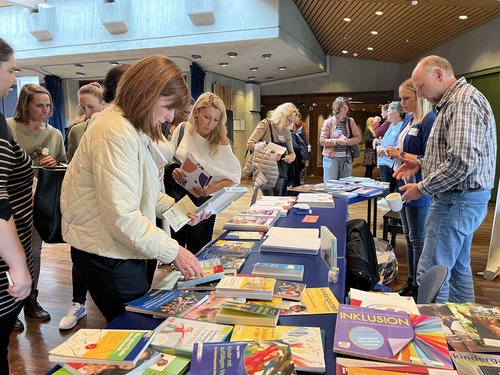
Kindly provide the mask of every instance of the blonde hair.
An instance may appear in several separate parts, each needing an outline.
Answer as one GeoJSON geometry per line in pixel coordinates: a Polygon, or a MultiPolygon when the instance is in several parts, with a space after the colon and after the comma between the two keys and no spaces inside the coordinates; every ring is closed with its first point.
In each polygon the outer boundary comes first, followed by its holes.
{"type": "Polygon", "coordinates": [[[157,126],[154,120],[154,108],[160,96],[171,97],[171,108],[181,108],[188,105],[191,97],[187,86],[183,78],[181,71],[171,59],[161,55],[154,55],[145,58],[134,64],[124,73],[118,84],[115,103],[123,112],[125,116],[132,124],[136,129],[140,130],[149,136],[153,141],[157,142],[162,139],[161,127],[157,126]]]}
{"type": "Polygon", "coordinates": [[[15,109],[14,114],[14,119],[19,122],[26,124],[28,124],[30,120],[28,106],[34,98],[35,94],[44,94],[48,95],[50,102],[51,108],[47,118],[51,117],[53,112],[53,102],[50,94],[47,89],[39,85],[33,84],[27,84],[22,87],[15,109]]]}
{"type": "Polygon", "coordinates": [[[210,149],[210,155],[214,155],[217,153],[218,145],[222,143],[227,137],[227,131],[226,127],[227,117],[225,105],[221,98],[214,93],[206,92],[199,96],[199,97],[194,104],[193,109],[188,119],[188,129],[191,134],[194,134],[197,130],[197,123],[198,111],[203,108],[212,107],[220,111],[221,113],[219,121],[216,127],[208,134],[207,139],[210,149]]]}
{"type": "Polygon", "coordinates": [[[415,113],[413,113],[413,122],[416,124],[420,124],[424,118],[431,109],[432,107],[430,103],[427,99],[421,97],[417,97],[416,89],[411,79],[407,79],[398,87],[406,89],[410,91],[414,94],[417,99],[417,107],[415,113]]]}
{"type": "Polygon", "coordinates": [[[299,112],[295,105],[290,102],[286,102],[276,107],[271,116],[271,123],[281,128],[287,125],[286,118],[295,114],[298,114],[299,112]]]}
{"type": "MultiPolygon", "coordinates": [[[[92,82],[92,83],[84,85],[79,89],[78,94],[78,99],[82,95],[86,94],[91,95],[98,99],[100,103],[104,103],[104,90],[98,82],[92,82]]],[[[71,124],[77,124],[87,119],[79,104],[76,111],[77,113],[77,118],[71,124]]]]}
{"type": "Polygon", "coordinates": [[[374,122],[374,117],[368,117],[366,121],[366,129],[368,129],[374,136],[374,130],[373,126],[374,122]]]}
{"type": "Polygon", "coordinates": [[[348,109],[350,106],[349,100],[345,97],[338,97],[333,101],[332,106],[332,114],[335,115],[340,112],[340,109],[343,104],[347,105],[348,109]]]}

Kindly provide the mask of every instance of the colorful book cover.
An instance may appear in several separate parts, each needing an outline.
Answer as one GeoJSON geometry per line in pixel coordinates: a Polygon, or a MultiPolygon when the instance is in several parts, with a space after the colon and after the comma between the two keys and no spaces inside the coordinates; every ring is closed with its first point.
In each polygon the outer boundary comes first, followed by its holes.
{"type": "Polygon", "coordinates": [[[420,313],[415,301],[412,297],[403,297],[396,293],[386,293],[363,291],[355,288],[351,288],[350,293],[350,304],[370,308],[402,312],[418,315],[420,313]]]}
{"type": "Polygon", "coordinates": [[[197,189],[205,188],[213,178],[205,169],[196,159],[189,151],[186,158],[182,164],[181,168],[184,172],[186,180],[182,183],[178,182],[179,184],[196,197],[200,197],[194,190],[197,189]]]}
{"type": "Polygon", "coordinates": [[[260,300],[246,299],[246,302],[252,304],[263,306],[269,306],[279,308],[279,306],[282,300],[282,298],[278,296],[275,296],[271,299],[273,300],[260,300]]]}
{"type": "Polygon", "coordinates": [[[216,287],[216,297],[241,297],[257,299],[272,300],[274,288],[275,283],[275,279],[258,277],[238,276],[227,276],[222,279],[216,287]]]}
{"type": "Polygon", "coordinates": [[[235,276],[241,269],[243,265],[245,262],[245,258],[236,258],[228,256],[221,256],[220,258],[221,262],[225,275],[235,276]]]}
{"type": "Polygon", "coordinates": [[[488,367],[494,367],[500,370],[500,355],[484,354],[479,353],[461,352],[451,352],[451,357],[456,368],[460,374],[473,375],[484,375],[480,368],[481,366],[488,367]]]}
{"type": "Polygon", "coordinates": [[[231,230],[241,230],[262,231],[266,232],[272,226],[276,219],[275,217],[264,216],[248,215],[236,215],[229,219],[223,226],[224,229],[231,230]]]}
{"type": "Polygon", "coordinates": [[[215,374],[236,375],[294,375],[296,372],[289,345],[280,341],[254,341],[250,342],[199,343],[195,344],[191,368],[191,375],[211,375],[215,374]]]}
{"type": "Polygon", "coordinates": [[[351,369],[370,369],[379,371],[377,374],[385,372],[389,372],[391,374],[397,373],[410,374],[443,375],[459,375],[455,370],[449,370],[426,367],[427,366],[420,366],[401,364],[386,363],[360,359],[337,357],[336,360],[336,375],[343,375],[350,374],[351,369]]]}
{"type": "Polygon", "coordinates": [[[202,266],[203,276],[199,277],[186,278],[184,281],[179,280],[177,283],[177,287],[180,288],[188,287],[206,283],[213,281],[222,279],[225,275],[221,262],[219,258],[213,258],[207,259],[200,260],[201,268],[202,266]]]}
{"type": "Polygon", "coordinates": [[[184,316],[184,318],[194,320],[216,323],[215,318],[223,303],[230,302],[245,303],[246,299],[244,298],[216,298],[214,294],[210,294],[207,299],[204,303],[198,306],[184,316]]]}
{"type": "Polygon", "coordinates": [[[156,350],[169,354],[191,358],[194,343],[199,342],[220,342],[225,340],[230,334],[233,327],[225,325],[185,319],[174,317],[169,317],[155,329],[156,334],[151,343],[151,347],[156,350]]]}
{"type": "Polygon", "coordinates": [[[334,351],[340,353],[357,356],[382,357],[391,358],[397,354],[411,341],[414,336],[414,331],[408,314],[383,310],[372,309],[355,306],[340,304],[339,306],[335,330],[334,345],[334,351]]]}
{"type": "Polygon", "coordinates": [[[285,280],[302,281],[303,277],[304,269],[304,265],[292,264],[275,263],[265,262],[256,262],[252,270],[252,275],[257,276],[266,277],[270,277],[285,280]]]}
{"type": "Polygon", "coordinates": [[[218,240],[206,249],[207,251],[211,251],[212,253],[222,255],[242,258],[248,255],[255,244],[255,242],[251,241],[245,241],[223,240],[218,240]]]}
{"type": "Polygon", "coordinates": [[[89,363],[104,364],[135,365],[150,343],[155,334],[155,331],[145,330],[120,330],[98,329],[81,329],[63,343],[57,347],[49,351],[49,360],[53,362],[62,363],[89,363]]]}
{"type": "Polygon", "coordinates": [[[163,279],[153,286],[153,289],[174,290],[176,286],[179,279],[183,278],[183,276],[181,272],[177,270],[174,270],[166,275],[163,279]]]}
{"type": "Polygon", "coordinates": [[[321,287],[319,288],[306,288],[302,298],[300,301],[281,301],[279,307],[281,311],[279,315],[301,315],[308,314],[306,315],[319,314],[332,314],[337,312],[339,304],[336,298],[328,287],[321,287]]]}
{"type": "Polygon", "coordinates": [[[306,288],[306,284],[297,282],[289,281],[277,280],[275,284],[274,295],[285,299],[297,301],[301,300],[306,288]]]}
{"type": "Polygon", "coordinates": [[[294,363],[298,371],[304,371],[320,373],[324,373],[326,369],[324,352],[320,327],[279,326],[272,328],[240,325],[236,325],[233,330],[231,341],[250,341],[273,340],[280,340],[289,344],[291,350],[294,363]]]}
{"type": "Polygon", "coordinates": [[[189,359],[175,356],[164,353],[161,353],[160,359],[151,365],[145,370],[139,374],[144,375],[178,375],[182,374],[186,372],[191,361],[189,359]]]}
{"type": "Polygon", "coordinates": [[[221,305],[221,308],[217,314],[216,319],[216,323],[235,324],[254,325],[270,327],[275,327],[279,317],[279,309],[271,306],[266,306],[247,303],[239,303],[227,302],[221,305]]]}
{"type": "Polygon", "coordinates": [[[225,239],[228,240],[261,240],[263,235],[264,235],[264,232],[252,231],[230,231],[226,234],[225,239]]]}
{"type": "Polygon", "coordinates": [[[476,304],[477,303],[466,303],[471,313],[472,319],[476,327],[481,340],[484,345],[500,348],[500,307],[476,304]]]}

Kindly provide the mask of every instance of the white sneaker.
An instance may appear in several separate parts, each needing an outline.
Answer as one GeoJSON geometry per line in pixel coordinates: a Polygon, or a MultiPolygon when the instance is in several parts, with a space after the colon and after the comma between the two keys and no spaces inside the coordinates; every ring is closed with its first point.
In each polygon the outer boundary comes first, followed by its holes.
{"type": "Polygon", "coordinates": [[[64,330],[68,330],[73,328],[77,324],[78,320],[82,318],[87,315],[87,311],[85,305],[86,304],[74,303],[69,309],[67,313],[61,320],[59,323],[59,329],[64,330]]]}

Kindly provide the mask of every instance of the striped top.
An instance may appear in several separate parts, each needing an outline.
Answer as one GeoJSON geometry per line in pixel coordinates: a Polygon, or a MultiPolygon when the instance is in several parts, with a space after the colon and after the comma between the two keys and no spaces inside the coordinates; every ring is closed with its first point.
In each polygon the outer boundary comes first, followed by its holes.
{"type": "MultiPolygon", "coordinates": [[[[33,263],[31,251],[32,211],[32,195],[33,175],[32,162],[30,157],[19,146],[14,140],[8,130],[4,116],[0,113],[0,220],[9,220],[13,215],[18,234],[26,254],[28,267],[30,271],[31,276],[33,276],[33,263]]],[[[8,283],[5,273],[9,268],[0,255],[0,316],[3,316],[14,310],[21,302],[15,302],[13,298],[7,293],[8,283]]],[[[1,238],[5,235],[1,233],[1,238]]]]}

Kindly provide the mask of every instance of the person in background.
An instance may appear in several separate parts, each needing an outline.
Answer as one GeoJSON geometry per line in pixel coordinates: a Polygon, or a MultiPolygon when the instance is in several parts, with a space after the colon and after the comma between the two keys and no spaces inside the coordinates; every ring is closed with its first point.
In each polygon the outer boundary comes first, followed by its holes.
{"type": "MultiPolygon", "coordinates": [[[[233,153],[230,142],[227,137],[226,124],[227,119],[225,105],[221,98],[214,94],[209,92],[201,94],[195,103],[187,122],[179,124],[172,136],[172,143],[176,146],[174,158],[182,164],[190,152],[213,178],[207,186],[196,191],[199,197],[189,195],[195,205],[199,206],[205,202],[214,194],[225,187],[239,185],[241,177],[241,169],[239,161],[233,153]]],[[[215,214],[194,226],[185,226],[171,236],[195,255],[202,247],[212,240],[215,218],[215,214]]],[[[172,173],[172,178],[179,182],[184,182],[186,178],[185,174],[181,168],[175,168],[172,173]]],[[[190,194],[185,189],[184,194],[190,194]]]]}
{"type": "MultiPolygon", "coordinates": [[[[389,157],[386,152],[387,147],[393,147],[397,146],[397,139],[404,125],[406,114],[401,104],[397,101],[394,101],[389,104],[387,117],[390,122],[390,125],[381,141],[381,144],[376,148],[377,154],[377,163],[382,181],[387,182],[391,181],[393,170],[394,160],[389,157]]],[[[393,188],[391,190],[392,192],[395,188],[395,183],[393,188]]]]}
{"type": "Polygon", "coordinates": [[[84,133],[87,129],[93,115],[100,112],[104,109],[104,93],[100,84],[96,82],[91,83],[81,87],[78,92],[78,99],[79,103],[78,110],[80,112],[80,116],[74,121],[70,127],[68,127],[66,138],[66,150],[68,162],[70,162],[75,152],[84,133]]]}
{"type": "MultiPolygon", "coordinates": [[[[410,115],[410,119],[398,137],[397,147],[387,147],[387,155],[395,161],[394,169],[398,168],[400,163],[399,156],[416,160],[424,157],[428,138],[436,116],[432,111],[430,103],[425,99],[417,97],[416,90],[410,78],[399,86],[399,93],[401,104],[405,112],[410,115]]],[[[425,233],[425,222],[430,204],[430,197],[423,197],[417,200],[404,203],[400,215],[405,236],[408,265],[408,279],[404,286],[396,292],[404,296],[411,296],[416,299],[418,292],[418,286],[416,277],[418,264],[424,243],[425,233]]],[[[416,182],[420,182],[423,178],[418,172],[415,176],[416,182]]],[[[398,188],[409,181],[398,180],[398,188]]]]}
{"type": "Polygon", "coordinates": [[[338,180],[342,178],[351,176],[352,172],[353,161],[350,146],[359,144],[361,138],[359,130],[354,120],[348,116],[349,108],[349,102],[347,98],[343,97],[337,97],[332,104],[332,116],[325,121],[321,129],[320,138],[320,145],[323,146],[323,180],[325,183],[330,180],[338,180]]]}
{"type": "Polygon", "coordinates": [[[168,141],[171,141],[172,135],[178,125],[183,122],[187,122],[192,111],[195,102],[192,97],[189,105],[182,109],[176,109],[173,121],[171,123],[167,123],[163,124],[163,128],[162,132],[168,141]]]}
{"type": "Polygon", "coordinates": [[[385,134],[391,122],[390,121],[387,117],[389,104],[384,104],[381,108],[381,117],[377,116],[374,117],[374,121],[373,128],[376,139],[377,138],[380,140],[385,134]]]}
{"type": "Polygon", "coordinates": [[[304,122],[300,113],[298,115],[298,120],[294,123],[293,128],[293,132],[303,140],[305,145],[307,145],[307,152],[308,156],[306,159],[302,158],[303,159],[304,167],[301,171],[300,176],[300,185],[305,184],[307,177],[307,168],[309,165],[309,161],[310,157],[311,147],[309,143],[309,132],[307,123],[304,122]]]}
{"type": "Polygon", "coordinates": [[[425,98],[436,106],[437,115],[428,141],[424,158],[415,160],[402,158],[403,165],[395,172],[396,178],[409,178],[421,170],[423,177],[422,181],[401,186],[403,200],[410,201],[426,196],[432,196],[430,208],[426,219],[425,240],[417,271],[417,283],[433,265],[442,264],[448,268],[447,278],[437,296],[437,303],[452,302],[474,302],[474,288],[470,260],[470,252],[473,235],[486,216],[488,202],[494,185],[497,146],[495,118],[491,107],[485,96],[463,78],[456,79],[451,65],[448,60],[438,56],[429,56],[422,59],[416,66],[411,77],[417,92],[417,96],[425,98]]]}
{"type": "MultiPolygon", "coordinates": [[[[22,308],[24,299],[29,296],[32,284],[33,266],[31,251],[32,205],[32,195],[33,177],[32,160],[27,154],[17,143],[9,132],[4,116],[0,112],[0,262],[0,374],[9,374],[8,352],[9,340],[19,313],[22,308]],[[11,280],[6,277],[8,270],[11,280]]],[[[10,45],[0,38],[0,97],[6,96],[10,88],[16,81],[14,73],[15,65],[13,50],[10,45]]]]}
{"type": "Polygon", "coordinates": [[[363,161],[363,165],[365,166],[365,177],[373,178],[373,171],[377,163],[377,157],[375,151],[373,147],[373,142],[375,138],[374,129],[373,130],[374,117],[369,117],[366,122],[366,128],[364,134],[365,145],[365,149],[363,161]]]}
{"type": "MultiPolygon", "coordinates": [[[[52,114],[53,106],[52,99],[49,93],[44,87],[34,84],[27,84],[22,87],[14,113],[14,117],[7,120],[9,129],[19,145],[29,154],[36,166],[42,166],[53,167],[61,163],[67,163],[61,132],[45,122],[52,114]]],[[[32,290],[24,306],[25,317],[36,320],[45,321],[50,319],[50,315],[38,302],[38,284],[41,266],[41,260],[42,240],[33,226],[32,240],[33,272],[33,285],[32,290]]],[[[17,318],[15,330],[23,330],[23,322],[17,318]]]]}
{"type": "Polygon", "coordinates": [[[120,80],[123,75],[131,66],[127,64],[120,64],[110,69],[107,73],[105,78],[103,82],[104,90],[103,94],[105,103],[106,103],[105,107],[109,105],[114,101],[116,94],[116,90],[118,86],[120,80]]]}
{"type": "Polygon", "coordinates": [[[271,142],[286,148],[286,151],[282,154],[276,154],[276,158],[278,163],[279,175],[277,182],[274,188],[269,188],[262,191],[264,195],[271,195],[285,196],[288,184],[288,165],[294,161],[296,157],[293,147],[290,130],[292,129],[293,125],[298,119],[299,111],[293,103],[285,103],[278,106],[272,113],[271,118],[267,118],[259,122],[252,134],[247,142],[247,148],[250,152],[254,152],[255,144],[260,141],[271,142]]]}
{"type": "MultiPolygon", "coordinates": [[[[161,139],[161,126],[163,122],[173,120],[174,109],[188,105],[190,96],[181,72],[172,60],[160,55],[155,55],[143,59],[130,67],[120,80],[115,101],[99,115],[85,133],[80,143],[78,151],[69,165],[63,182],[61,196],[62,230],[63,237],[71,246],[72,260],[98,308],[109,322],[125,311],[125,304],[145,294],[150,288],[147,272],[147,259],[158,259],[167,263],[173,262],[177,269],[186,277],[202,275],[201,266],[194,256],[154,224],[156,217],[160,217],[175,203],[172,198],[160,192],[158,169],[154,159],[153,143],[161,139]]],[[[204,213],[197,217],[191,212],[191,225],[207,217],[204,213]]]]}

